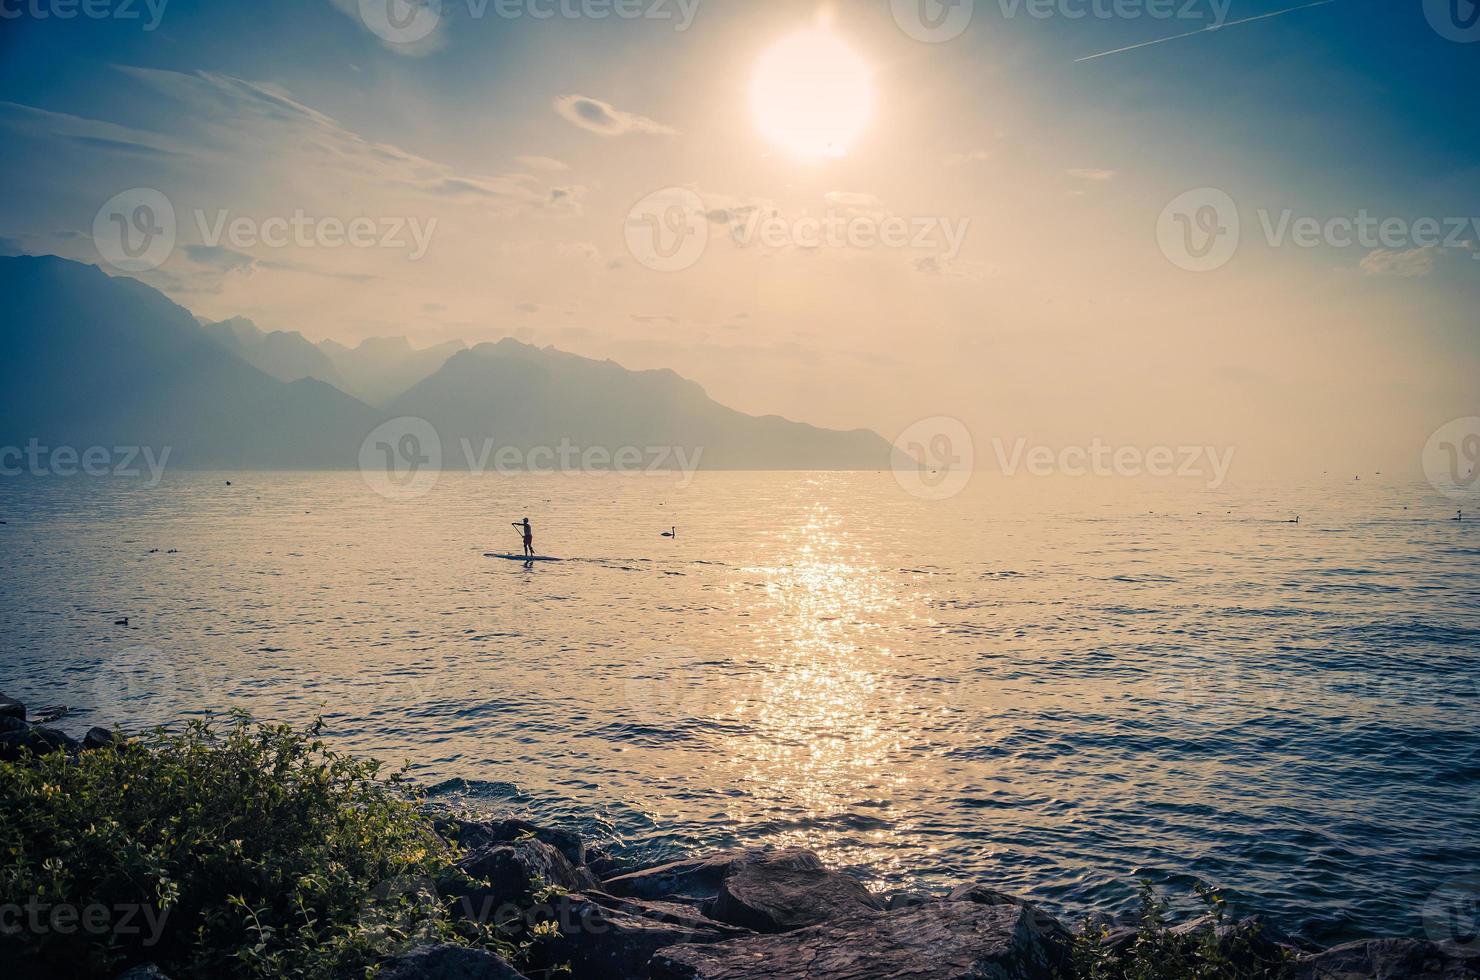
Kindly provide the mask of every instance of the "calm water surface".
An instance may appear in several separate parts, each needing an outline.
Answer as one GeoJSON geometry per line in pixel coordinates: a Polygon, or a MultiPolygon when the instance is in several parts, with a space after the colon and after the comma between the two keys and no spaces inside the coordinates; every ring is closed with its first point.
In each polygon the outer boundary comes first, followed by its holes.
{"type": "Polygon", "coordinates": [[[957,499],[928,503],[903,493],[888,474],[709,474],[681,487],[676,478],[448,475],[416,502],[385,501],[353,474],[174,474],[155,490],[119,480],[1,480],[0,690],[32,703],[72,705],[65,727],[153,725],[239,705],[271,719],[302,721],[322,713],[340,745],[412,766],[446,800],[573,823],[637,860],[736,843],[805,844],[885,890],[981,879],[1040,900],[1069,917],[1129,908],[1138,875],[1185,894],[1193,880],[1209,881],[1312,941],[1423,932],[1422,903],[1443,882],[1479,872],[1480,526],[1444,521],[1454,510],[1426,487],[1360,483],[1208,492],[1197,487],[979,478],[957,499]],[[483,556],[519,548],[510,521],[532,517],[539,551],[569,560],[530,567],[483,556]]]}

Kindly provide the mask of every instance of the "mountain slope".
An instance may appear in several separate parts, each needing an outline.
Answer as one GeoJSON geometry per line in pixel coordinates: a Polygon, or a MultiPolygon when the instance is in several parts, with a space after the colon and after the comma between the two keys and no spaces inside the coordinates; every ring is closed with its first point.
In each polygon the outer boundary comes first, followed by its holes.
{"type": "Polygon", "coordinates": [[[135,280],[109,277],[96,267],[53,257],[0,257],[0,291],[9,307],[0,319],[0,359],[7,365],[7,381],[0,389],[0,445],[23,445],[32,438],[51,446],[146,446],[171,449],[170,465],[286,468],[355,466],[362,438],[380,421],[379,412],[315,379],[285,384],[242,361],[204,333],[193,316],[155,290],[135,280]]]}
{"type": "Polygon", "coordinates": [[[682,448],[691,459],[697,451],[701,467],[713,469],[882,469],[890,466],[891,446],[871,430],[832,431],[771,416],[749,416],[711,401],[700,386],[668,370],[631,372],[610,361],[597,361],[554,350],[504,340],[455,354],[441,369],[388,404],[389,414],[424,418],[439,430],[447,466],[460,465],[462,439],[479,451],[489,439],[494,448],[509,446],[526,452],[536,447],[601,447],[611,452],[630,446],[652,459],[649,449],[682,448]]]}
{"type": "Polygon", "coordinates": [[[248,363],[280,381],[289,382],[313,378],[345,391],[347,387],[329,356],[299,333],[282,331],[264,332],[247,318],[235,317],[215,323],[203,322],[202,329],[222,346],[248,363]]]}
{"type": "Polygon", "coordinates": [[[424,349],[414,349],[405,337],[367,339],[353,348],[331,341],[324,341],[317,346],[342,382],[341,389],[373,405],[383,405],[440,369],[451,356],[466,348],[461,341],[449,342],[424,349]]]}

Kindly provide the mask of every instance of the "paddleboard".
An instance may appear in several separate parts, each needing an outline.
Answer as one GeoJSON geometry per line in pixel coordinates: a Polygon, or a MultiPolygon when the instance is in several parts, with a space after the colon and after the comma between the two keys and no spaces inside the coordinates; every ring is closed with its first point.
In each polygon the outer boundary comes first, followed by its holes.
{"type": "Polygon", "coordinates": [[[555,557],[537,556],[530,557],[521,555],[506,554],[486,553],[483,557],[522,562],[557,562],[563,560],[555,557]]]}

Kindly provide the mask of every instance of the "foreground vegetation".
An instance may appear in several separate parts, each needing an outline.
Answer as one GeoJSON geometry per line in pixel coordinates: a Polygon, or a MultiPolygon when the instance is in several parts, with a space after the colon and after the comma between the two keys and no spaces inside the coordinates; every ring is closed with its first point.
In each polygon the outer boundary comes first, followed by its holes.
{"type": "Polygon", "coordinates": [[[40,975],[81,978],[112,977],[121,967],[150,960],[177,977],[248,978],[362,975],[380,960],[421,941],[487,945],[517,963],[523,951],[516,937],[497,936],[488,927],[456,918],[431,885],[458,875],[456,849],[441,838],[421,813],[403,772],[383,774],[379,764],[338,755],[320,739],[320,723],[305,729],[254,723],[243,714],[220,726],[197,721],[180,733],[159,732],[109,749],[31,756],[0,765],[0,892],[10,908],[0,941],[1,959],[40,975]]]}
{"type": "Polygon", "coordinates": [[[1087,921],[1074,940],[1073,972],[1077,980],[1278,980],[1293,973],[1293,958],[1288,950],[1270,941],[1256,921],[1228,922],[1225,901],[1213,890],[1199,886],[1198,893],[1208,911],[1197,929],[1173,930],[1167,920],[1168,902],[1146,881],[1141,882],[1139,920],[1132,935],[1126,934],[1121,942],[1113,942],[1113,932],[1106,924],[1087,921]]]}
{"type": "MultiPolygon", "coordinates": [[[[491,949],[535,978],[559,973],[539,944],[561,939],[552,922],[482,922],[454,912],[451,896],[478,884],[457,866],[462,853],[439,833],[402,771],[383,774],[380,764],[344,756],[325,746],[319,722],[305,729],[257,723],[240,713],[219,725],[204,722],[83,751],[25,752],[0,767],[0,961],[17,967],[13,975],[109,980],[130,965],[152,961],[176,979],[373,977],[383,961],[416,945],[443,943],[491,949]]],[[[1113,930],[1091,920],[1072,938],[1072,954],[1060,968],[1068,980],[1275,980],[1291,974],[1291,956],[1250,921],[1228,924],[1222,899],[1202,890],[1209,914],[1190,927],[1168,928],[1166,901],[1144,883],[1138,926],[1113,930]]],[[[532,898],[541,903],[560,893],[536,879],[532,898]]]]}

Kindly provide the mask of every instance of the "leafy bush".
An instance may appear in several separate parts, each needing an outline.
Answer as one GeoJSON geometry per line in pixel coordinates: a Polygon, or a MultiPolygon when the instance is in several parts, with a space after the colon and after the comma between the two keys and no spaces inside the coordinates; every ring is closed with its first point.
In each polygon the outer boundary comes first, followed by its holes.
{"type": "Polygon", "coordinates": [[[1225,924],[1226,902],[1212,890],[1199,886],[1197,892],[1208,910],[1206,927],[1182,933],[1170,932],[1167,921],[1168,904],[1148,881],[1141,881],[1139,919],[1134,938],[1124,944],[1107,945],[1110,929],[1102,923],[1087,921],[1076,938],[1073,959],[1078,980],[1278,980],[1291,974],[1291,962],[1285,951],[1261,939],[1257,924],[1225,924]]]}
{"type": "Polygon", "coordinates": [[[457,851],[434,832],[402,772],[382,776],[380,764],[339,755],[320,741],[321,721],[306,729],[258,724],[239,713],[222,727],[196,721],[181,733],[153,732],[147,739],[69,757],[59,752],[0,764],[0,960],[21,965],[20,973],[82,978],[110,977],[120,968],[147,959],[178,978],[323,978],[367,973],[378,960],[422,940],[486,945],[516,960],[524,950],[481,925],[455,919],[438,888],[456,876],[457,851]]]}

